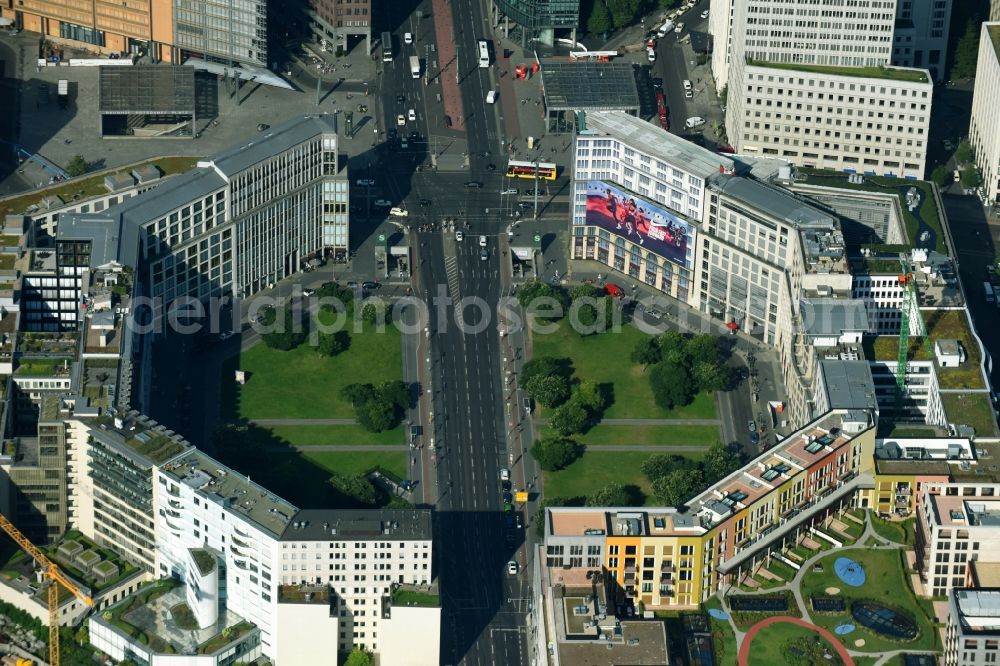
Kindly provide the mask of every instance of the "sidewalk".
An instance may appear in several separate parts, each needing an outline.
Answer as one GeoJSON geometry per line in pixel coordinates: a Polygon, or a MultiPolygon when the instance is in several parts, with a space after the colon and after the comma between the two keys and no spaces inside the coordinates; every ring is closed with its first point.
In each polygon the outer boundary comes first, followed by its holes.
{"type": "Polygon", "coordinates": [[[464,123],[465,117],[458,82],[459,71],[454,33],[454,20],[450,3],[446,0],[432,0],[432,10],[439,66],[437,76],[440,81],[445,115],[451,119],[451,129],[464,131],[464,123]]]}

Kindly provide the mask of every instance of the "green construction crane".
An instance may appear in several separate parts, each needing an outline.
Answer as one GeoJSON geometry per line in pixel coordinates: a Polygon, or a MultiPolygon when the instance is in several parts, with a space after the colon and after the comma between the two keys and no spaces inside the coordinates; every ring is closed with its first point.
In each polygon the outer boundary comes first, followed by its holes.
{"type": "Polygon", "coordinates": [[[929,350],[929,342],[923,318],[919,310],[917,292],[914,279],[904,255],[900,255],[900,260],[902,271],[899,277],[899,282],[902,287],[903,295],[901,310],[899,344],[897,356],[896,389],[896,402],[897,412],[901,410],[906,391],[906,381],[909,356],[910,316],[915,315],[918,322],[918,334],[922,337],[924,346],[929,350]]]}

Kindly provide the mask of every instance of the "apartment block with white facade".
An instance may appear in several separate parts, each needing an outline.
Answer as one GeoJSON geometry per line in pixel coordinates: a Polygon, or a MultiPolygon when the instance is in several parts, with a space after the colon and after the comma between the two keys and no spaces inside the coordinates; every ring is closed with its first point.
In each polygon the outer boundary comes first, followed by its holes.
{"type": "Polygon", "coordinates": [[[897,19],[894,27],[892,57],[892,63],[899,66],[924,68],[928,70],[933,80],[940,81],[947,75],[947,48],[952,7],[952,0],[897,0],[896,13],[897,19]]]}
{"type": "Polygon", "coordinates": [[[1000,483],[929,483],[917,491],[924,493],[916,523],[916,568],[929,594],[940,596],[949,595],[953,588],[965,587],[969,563],[973,561],[996,562],[1000,557],[1000,483]]]}
{"type": "Polygon", "coordinates": [[[953,589],[948,596],[949,608],[948,621],[944,638],[944,666],[990,666],[997,663],[1000,652],[1000,589],[992,588],[953,589]]]}
{"type": "Polygon", "coordinates": [[[976,164],[982,178],[982,186],[986,200],[990,202],[996,202],[1000,193],[1000,129],[996,120],[996,111],[1000,106],[1000,22],[982,23],[972,110],[969,133],[969,141],[974,150],[976,164]]]}
{"type": "Polygon", "coordinates": [[[802,166],[888,176],[922,178],[926,161],[933,86],[926,70],[889,67],[852,68],[749,61],[735,68],[736,74],[731,81],[727,102],[726,123],[730,142],[740,153],[780,157],[802,166]]]}

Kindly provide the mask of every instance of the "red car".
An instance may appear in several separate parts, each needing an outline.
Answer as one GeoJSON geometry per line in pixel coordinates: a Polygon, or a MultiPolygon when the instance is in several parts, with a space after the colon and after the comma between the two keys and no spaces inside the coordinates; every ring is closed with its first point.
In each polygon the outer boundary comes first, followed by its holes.
{"type": "Polygon", "coordinates": [[[605,290],[607,294],[612,296],[618,299],[624,298],[625,292],[618,286],[611,283],[605,284],[605,290]]]}
{"type": "Polygon", "coordinates": [[[658,106],[665,105],[665,95],[663,91],[658,91],[655,96],[658,106]]]}

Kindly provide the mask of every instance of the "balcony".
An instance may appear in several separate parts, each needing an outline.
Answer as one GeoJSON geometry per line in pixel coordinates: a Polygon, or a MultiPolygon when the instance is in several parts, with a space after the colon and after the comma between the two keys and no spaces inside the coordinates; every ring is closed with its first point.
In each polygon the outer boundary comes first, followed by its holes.
{"type": "Polygon", "coordinates": [[[672,574],[670,573],[663,573],[660,578],[660,582],[663,583],[671,583],[672,581],[672,574]]]}
{"type": "Polygon", "coordinates": [[[672,572],[674,567],[672,561],[662,561],[661,564],[661,571],[672,572]]]}

